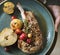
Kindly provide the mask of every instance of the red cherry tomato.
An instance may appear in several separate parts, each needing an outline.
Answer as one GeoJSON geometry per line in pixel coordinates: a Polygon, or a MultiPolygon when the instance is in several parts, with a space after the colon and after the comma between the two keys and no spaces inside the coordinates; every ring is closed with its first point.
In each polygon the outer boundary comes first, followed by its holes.
{"type": "Polygon", "coordinates": [[[12,18],[11,16],[12,20],[17,18],[15,17],[17,16],[12,16],[12,18]]]}
{"type": "Polygon", "coordinates": [[[30,44],[31,43],[31,39],[27,39],[27,43],[30,44]]]}
{"type": "Polygon", "coordinates": [[[21,40],[25,40],[27,37],[25,33],[22,33],[19,38],[21,40]]]}
{"type": "Polygon", "coordinates": [[[23,32],[19,29],[16,29],[15,32],[17,34],[21,34],[23,32]]]}

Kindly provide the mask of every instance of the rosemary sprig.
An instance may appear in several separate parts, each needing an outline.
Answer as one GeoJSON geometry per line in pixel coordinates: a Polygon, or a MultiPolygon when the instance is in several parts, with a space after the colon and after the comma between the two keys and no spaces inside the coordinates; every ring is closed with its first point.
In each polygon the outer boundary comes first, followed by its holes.
{"type": "Polygon", "coordinates": [[[24,20],[25,32],[28,33],[28,28],[29,30],[28,25],[28,21],[26,19],[24,20]]]}

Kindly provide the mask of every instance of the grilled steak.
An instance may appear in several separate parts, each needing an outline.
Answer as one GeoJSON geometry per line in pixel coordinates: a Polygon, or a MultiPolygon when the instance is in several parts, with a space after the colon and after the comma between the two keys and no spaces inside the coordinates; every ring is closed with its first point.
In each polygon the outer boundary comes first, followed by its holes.
{"type": "MultiPolygon", "coordinates": [[[[43,39],[42,34],[37,21],[32,12],[30,11],[26,11],[26,17],[28,21],[28,32],[33,34],[32,35],[31,41],[32,40],[30,44],[26,43],[26,41],[20,40],[18,40],[18,48],[22,50],[22,51],[30,54],[33,53],[37,52],[40,48],[41,50],[43,46],[43,39]]],[[[26,29],[25,25],[22,30],[25,31],[26,29]]]]}

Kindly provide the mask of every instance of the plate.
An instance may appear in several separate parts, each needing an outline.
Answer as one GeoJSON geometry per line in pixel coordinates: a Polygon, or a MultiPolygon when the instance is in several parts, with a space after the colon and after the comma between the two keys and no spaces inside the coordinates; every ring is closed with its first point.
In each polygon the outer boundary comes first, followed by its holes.
{"type": "MultiPolygon", "coordinates": [[[[44,41],[43,40],[44,46],[43,44],[43,49],[38,52],[39,53],[33,54],[31,55],[45,55],[48,51],[52,45],[55,35],[54,24],[53,19],[50,13],[46,7],[42,4],[34,0],[7,0],[12,2],[16,5],[19,1],[21,3],[22,7],[26,10],[31,10],[34,14],[35,15],[38,22],[43,35],[44,41]]],[[[11,26],[10,25],[11,19],[11,15],[9,15],[5,13],[4,14],[2,7],[3,9],[3,5],[4,4],[0,5],[0,32],[3,28],[11,26]]],[[[12,50],[9,52],[5,52],[3,48],[4,47],[0,47],[0,55],[27,55],[29,54],[24,53],[20,50],[19,49],[14,47],[10,49],[12,50]]],[[[16,10],[14,14],[15,15],[17,15],[20,19],[21,15],[20,17],[20,12],[16,10]]],[[[17,8],[16,7],[16,9],[17,9],[17,8]]],[[[12,15],[13,15],[13,14],[12,13],[12,15]]]]}

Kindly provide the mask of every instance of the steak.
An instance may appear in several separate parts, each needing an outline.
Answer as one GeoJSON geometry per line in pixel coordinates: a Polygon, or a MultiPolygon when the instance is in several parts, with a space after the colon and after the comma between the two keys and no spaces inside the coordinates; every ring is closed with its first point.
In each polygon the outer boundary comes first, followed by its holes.
{"type": "MultiPolygon", "coordinates": [[[[35,17],[31,11],[27,11],[25,12],[26,14],[26,18],[28,21],[28,29],[29,33],[32,33],[32,36],[31,41],[32,39],[31,44],[29,44],[22,40],[18,40],[18,48],[22,50],[23,52],[31,54],[32,53],[34,53],[41,49],[42,49],[43,45],[43,39],[41,31],[37,21],[35,17]]],[[[22,30],[22,31],[26,30],[26,29],[25,25],[22,30]]],[[[28,33],[28,32],[27,31],[27,33],[28,33]]]]}

